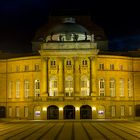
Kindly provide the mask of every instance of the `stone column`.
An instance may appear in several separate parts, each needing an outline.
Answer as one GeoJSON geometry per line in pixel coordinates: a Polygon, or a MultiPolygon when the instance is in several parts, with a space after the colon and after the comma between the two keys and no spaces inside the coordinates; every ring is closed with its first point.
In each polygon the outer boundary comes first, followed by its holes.
{"type": "Polygon", "coordinates": [[[48,75],[48,65],[47,67],[48,63],[48,58],[42,58],[42,67],[41,80],[42,80],[41,83],[42,86],[41,91],[43,92],[40,92],[44,95],[48,95],[48,90],[46,89],[48,89],[47,85],[48,87],[48,81],[47,83],[48,77],[47,79],[48,75]]]}
{"type": "Polygon", "coordinates": [[[74,92],[75,96],[79,96],[80,94],[80,84],[79,86],[80,82],[79,80],[81,79],[79,79],[80,75],[80,69],[79,60],[76,56],[74,59],[74,92]]]}
{"type": "Polygon", "coordinates": [[[90,85],[91,87],[90,88],[91,96],[96,96],[96,79],[97,75],[96,77],[97,73],[96,70],[97,72],[96,63],[96,57],[90,57],[90,64],[91,62],[90,67],[90,80],[91,84],[90,85]]]}
{"type": "Polygon", "coordinates": [[[59,80],[58,84],[59,82],[59,88],[58,86],[59,90],[58,88],[59,94],[59,96],[63,96],[64,94],[64,58],[60,58],[59,61],[58,71],[60,72],[58,72],[59,76],[59,80]]]}

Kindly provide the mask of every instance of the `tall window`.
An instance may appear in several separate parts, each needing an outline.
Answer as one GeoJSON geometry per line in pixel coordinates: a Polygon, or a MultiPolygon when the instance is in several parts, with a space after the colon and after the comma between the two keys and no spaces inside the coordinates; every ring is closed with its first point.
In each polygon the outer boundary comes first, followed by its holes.
{"type": "Polygon", "coordinates": [[[24,116],[25,118],[28,117],[28,107],[26,105],[24,108],[24,116]]]}
{"type": "Polygon", "coordinates": [[[111,106],[111,116],[114,117],[115,117],[116,113],[116,107],[115,106],[111,106]]]}
{"type": "Polygon", "coordinates": [[[113,97],[115,96],[115,81],[116,80],[112,79],[110,81],[110,96],[113,97]]]}
{"type": "Polygon", "coordinates": [[[67,76],[65,80],[65,92],[66,96],[72,96],[73,92],[73,78],[71,76],[67,76]]]}
{"type": "Polygon", "coordinates": [[[49,96],[57,96],[58,91],[58,87],[57,83],[58,85],[56,77],[51,77],[49,83],[49,89],[50,93],[49,91],[49,96]]]}
{"type": "Polygon", "coordinates": [[[105,96],[105,83],[104,79],[100,79],[99,82],[99,96],[105,96]]]}
{"type": "Polygon", "coordinates": [[[114,70],[114,64],[110,64],[110,70],[114,70]]]}
{"type": "Polygon", "coordinates": [[[87,60],[82,60],[82,64],[83,66],[87,66],[87,60]]]}
{"type": "Polygon", "coordinates": [[[8,88],[9,90],[8,94],[8,98],[12,98],[13,86],[13,81],[10,81],[9,84],[8,88]]]}
{"type": "Polygon", "coordinates": [[[104,64],[102,63],[100,64],[99,65],[99,70],[104,70],[104,64]]]}
{"type": "Polygon", "coordinates": [[[29,71],[29,65],[25,65],[25,71],[29,71]]]}
{"type": "Polygon", "coordinates": [[[20,96],[20,81],[18,79],[16,82],[16,98],[19,98],[20,96]]]}
{"type": "Polygon", "coordinates": [[[35,71],[39,71],[39,65],[37,64],[35,64],[35,71]]]}
{"type": "Polygon", "coordinates": [[[129,106],[129,116],[132,116],[133,112],[132,114],[132,106],[129,106]]]}
{"type": "Polygon", "coordinates": [[[20,112],[18,111],[20,111],[18,106],[14,109],[17,109],[15,111],[16,115],[15,113],[16,117],[18,117],[20,116],[20,112]]]}
{"type": "Polygon", "coordinates": [[[56,66],[56,61],[55,60],[51,60],[50,62],[50,66],[51,68],[55,68],[56,66]]]}
{"type": "Polygon", "coordinates": [[[12,107],[9,107],[8,110],[8,116],[11,117],[12,117],[12,107]]]}
{"type": "Polygon", "coordinates": [[[34,86],[35,92],[35,96],[40,96],[40,80],[35,80],[34,86]]]}
{"type": "Polygon", "coordinates": [[[87,76],[82,76],[81,79],[81,95],[84,96],[89,96],[90,91],[89,87],[90,89],[89,84],[89,80],[87,76]]]}
{"type": "Polygon", "coordinates": [[[124,95],[124,79],[120,79],[120,84],[119,82],[120,88],[120,97],[123,97],[124,95]]]}
{"type": "Polygon", "coordinates": [[[123,116],[125,115],[125,106],[122,105],[120,108],[120,115],[123,116]]]}
{"type": "Polygon", "coordinates": [[[123,65],[121,63],[119,66],[119,70],[123,70],[123,65]]]}
{"type": "Polygon", "coordinates": [[[71,66],[71,60],[67,60],[66,63],[67,66],[71,66]]]}
{"type": "Polygon", "coordinates": [[[132,97],[132,83],[130,79],[128,79],[128,97],[132,97]]]}
{"type": "Polygon", "coordinates": [[[30,81],[26,80],[24,82],[24,96],[26,99],[29,95],[29,82],[30,81]]]}

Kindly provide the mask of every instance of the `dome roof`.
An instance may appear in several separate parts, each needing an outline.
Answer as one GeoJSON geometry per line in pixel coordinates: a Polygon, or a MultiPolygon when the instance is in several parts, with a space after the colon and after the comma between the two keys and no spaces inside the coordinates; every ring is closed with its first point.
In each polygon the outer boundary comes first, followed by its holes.
{"type": "Polygon", "coordinates": [[[73,18],[65,18],[63,22],[64,23],[61,23],[50,29],[48,32],[49,36],[51,34],[58,34],[63,33],[61,34],[73,33],[77,33],[83,34],[87,33],[85,34],[90,34],[88,30],[84,27],[83,26],[76,23],[75,24],[75,19],[73,18]]]}

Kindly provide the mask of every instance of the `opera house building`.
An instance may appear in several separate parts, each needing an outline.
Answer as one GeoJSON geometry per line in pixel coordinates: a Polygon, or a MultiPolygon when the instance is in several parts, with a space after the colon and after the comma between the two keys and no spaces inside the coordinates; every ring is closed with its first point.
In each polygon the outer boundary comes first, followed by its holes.
{"type": "Polygon", "coordinates": [[[91,21],[89,16],[61,17],[52,17],[49,18],[48,23],[37,31],[32,43],[32,53],[28,54],[11,54],[1,57],[0,58],[0,117],[16,119],[39,120],[56,120],[71,119],[75,120],[88,119],[138,119],[140,116],[140,50],[121,52],[110,51],[108,48],[108,40],[102,28],[96,25],[91,21]]]}

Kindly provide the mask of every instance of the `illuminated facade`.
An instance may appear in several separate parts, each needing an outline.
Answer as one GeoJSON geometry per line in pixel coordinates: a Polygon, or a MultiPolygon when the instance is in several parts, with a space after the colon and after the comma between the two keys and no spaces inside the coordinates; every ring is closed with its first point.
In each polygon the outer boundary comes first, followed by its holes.
{"type": "MultiPolygon", "coordinates": [[[[140,56],[131,56],[131,58],[127,52],[124,57],[118,54],[106,51],[107,47],[106,48],[107,40],[98,40],[96,35],[90,32],[84,27],[76,23],[75,22],[74,18],[65,18],[65,20],[60,24],[48,30],[46,35],[40,46],[38,42],[33,41],[33,52],[38,50],[39,54],[37,55],[9,58],[0,60],[0,112],[0,117],[27,119],[39,119],[43,120],[52,119],[134,119],[140,117],[140,56]]],[[[131,54],[140,53],[137,51],[131,54]]]]}

